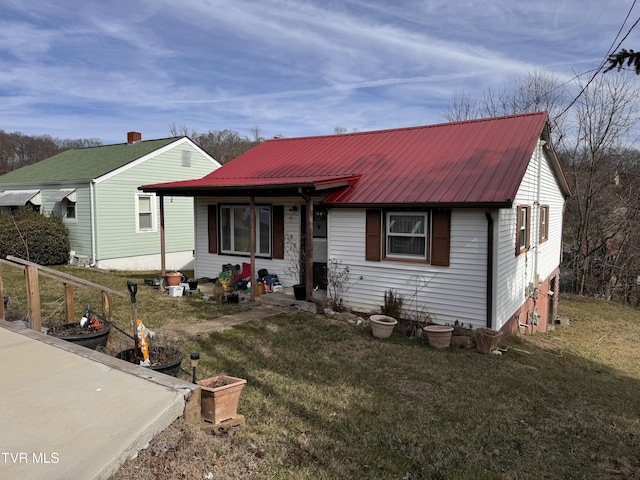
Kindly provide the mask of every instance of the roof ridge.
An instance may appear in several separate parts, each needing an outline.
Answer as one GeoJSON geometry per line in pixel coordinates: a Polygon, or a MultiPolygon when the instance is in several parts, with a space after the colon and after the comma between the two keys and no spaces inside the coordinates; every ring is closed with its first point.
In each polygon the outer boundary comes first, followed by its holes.
{"type": "Polygon", "coordinates": [[[370,135],[386,133],[425,129],[429,129],[455,125],[495,121],[509,119],[518,117],[535,116],[543,114],[549,114],[545,111],[523,113],[506,115],[495,117],[487,117],[454,121],[425,125],[421,125],[375,130],[337,134],[316,135],[312,135],[297,137],[280,137],[267,140],[262,143],[271,142],[316,139],[360,136],[361,135],[370,135]]]}

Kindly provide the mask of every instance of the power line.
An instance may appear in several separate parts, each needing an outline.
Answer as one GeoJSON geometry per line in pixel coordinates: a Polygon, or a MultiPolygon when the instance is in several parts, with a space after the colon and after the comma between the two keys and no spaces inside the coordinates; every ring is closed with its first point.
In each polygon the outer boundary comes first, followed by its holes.
{"type": "Polygon", "coordinates": [[[613,46],[619,37],[626,23],[629,18],[637,0],[634,0],[623,22],[609,48],[604,58],[591,77],[576,96],[569,104],[554,120],[554,122],[568,111],[584,93],[589,86],[604,67],[613,51],[617,50],[625,39],[629,36],[632,30],[637,26],[640,21],[640,16],[629,29],[625,35],[613,49],[613,46]]]}

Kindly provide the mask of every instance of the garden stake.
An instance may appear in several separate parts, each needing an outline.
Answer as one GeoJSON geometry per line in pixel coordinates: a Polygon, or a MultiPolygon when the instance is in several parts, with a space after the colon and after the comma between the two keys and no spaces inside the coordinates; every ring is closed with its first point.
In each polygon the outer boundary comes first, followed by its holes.
{"type": "Polygon", "coordinates": [[[130,294],[131,303],[132,307],[132,322],[134,342],[134,361],[136,364],[140,364],[139,351],[139,347],[137,329],[138,331],[137,314],[136,298],[137,290],[137,284],[131,281],[127,281],[127,287],[130,294]]]}

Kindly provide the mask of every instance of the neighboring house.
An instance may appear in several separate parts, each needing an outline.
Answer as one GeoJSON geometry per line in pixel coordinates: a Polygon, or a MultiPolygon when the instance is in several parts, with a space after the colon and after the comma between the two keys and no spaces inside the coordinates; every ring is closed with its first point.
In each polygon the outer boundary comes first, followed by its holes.
{"type": "MultiPolygon", "coordinates": [[[[205,175],[221,165],[186,137],[142,141],[140,132],[129,132],[127,143],[70,150],[0,176],[0,213],[6,214],[21,206],[28,206],[48,216],[60,216],[70,231],[71,261],[101,268],[134,270],[157,269],[160,264],[160,202],[154,193],[144,193],[137,190],[142,183],[178,180],[205,175]]],[[[164,221],[168,232],[165,237],[166,267],[173,269],[192,268],[194,252],[194,218],[193,199],[181,197],[164,199],[164,221]]]]}
{"type": "Polygon", "coordinates": [[[142,186],[141,190],[162,195],[186,195],[196,197],[196,276],[215,276],[224,264],[250,262],[251,204],[255,210],[255,268],[275,273],[286,287],[299,282],[285,273],[297,249],[284,239],[299,241],[311,231],[314,274],[313,287],[323,287],[322,269],[331,261],[349,269],[350,286],[344,303],[363,312],[380,312],[385,291],[392,289],[403,296],[406,314],[431,315],[432,322],[489,327],[513,333],[524,324],[531,331],[544,331],[556,317],[564,201],[571,193],[551,143],[547,112],[426,126],[308,138],[277,139],[266,141],[201,179],[142,186]]]}

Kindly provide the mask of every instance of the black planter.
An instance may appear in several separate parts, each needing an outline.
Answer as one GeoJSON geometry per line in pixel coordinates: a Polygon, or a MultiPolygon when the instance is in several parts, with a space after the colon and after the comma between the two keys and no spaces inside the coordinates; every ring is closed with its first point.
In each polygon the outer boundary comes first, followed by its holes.
{"type": "Polygon", "coordinates": [[[110,331],[110,325],[105,325],[101,330],[93,330],[87,329],[85,333],[74,335],[65,335],[63,331],[79,327],[80,323],[78,322],[52,327],[46,333],[55,337],[94,350],[99,346],[105,347],[107,343],[110,331]]]}
{"type": "MultiPolygon", "coordinates": [[[[172,376],[176,377],[179,371],[183,357],[182,353],[174,349],[163,347],[150,347],[149,352],[150,359],[153,360],[154,352],[160,352],[164,354],[170,353],[173,360],[163,364],[147,366],[147,368],[172,376]]],[[[120,352],[115,357],[136,364],[136,358],[134,354],[135,349],[131,348],[120,352]]],[[[142,352],[138,349],[138,359],[142,359],[142,352]]]]}
{"type": "Polygon", "coordinates": [[[294,297],[298,300],[306,300],[306,285],[302,284],[298,284],[293,286],[294,297]]]}

